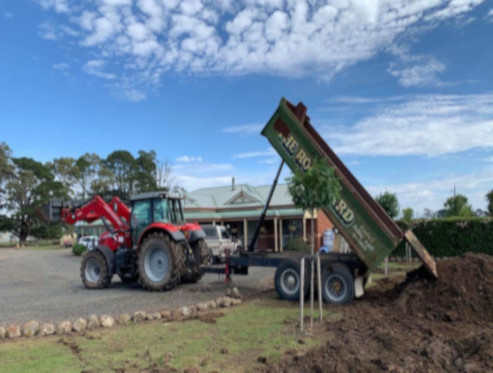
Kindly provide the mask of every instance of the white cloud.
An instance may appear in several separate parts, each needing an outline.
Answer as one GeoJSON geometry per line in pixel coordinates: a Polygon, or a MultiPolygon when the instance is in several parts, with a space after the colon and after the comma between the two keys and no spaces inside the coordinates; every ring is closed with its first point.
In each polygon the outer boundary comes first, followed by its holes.
{"type": "Polygon", "coordinates": [[[275,164],[279,164],[280,162],[280,158],[269,158],[261,160],[260,160],[256,163],[261,164],[269,164],[267,165],[275,164]]]}
{"type": "Polygon", "coordinates": [[[111,80],[116,79],[116,74],[112,73],[104,72],[104,68],[106,63],[104,60],[90,60],[85,64],[84,69],[88,74],[96,76],[104,79],[111,80]]]}
{"type": "Polygon", "coordinates": [[[274,149],[270,148],[265,151],[260,151],[248,152],[237,154],[233,156],[233,159],[243,159],[261,157],[265,157],[274,155],[275,153],[274,149]]]}
{"type": "Polygon", "coordinates": [[[490,9],[487,15],[488,19],[489,17],[492,22],[493,20],[493,9],[490,9]]]}
{"type": "Polygon", "coordinates": [[[199,157],[193,156],[189,156],[185,155],[183,156],[177,157],[176,160],[177,162],[184,163],[198,162],[199,163],[203,161],[202,157],[198,156],[199,157]]]}
{"type": "Polygon", "coordinates": [[[248,125],[243,125],[224,128],[222,132],[226,133],[235,134],[259,134],[263,127],[263,125],[259,124],[246,124],[248,125]]]}
{"type": "Polygon", "coordinates": [[[5,18],[12,19],[14,18],[13,14],[7,11],[3,11],[2,13],[5,18]]]}
{"type": "MultiPolygon", "coordinates": [[[[74,23],[81,35],[73,36],[99,59],[109,61],[108,66],[116,66],[115,59],[126,69],[121,75],[127,77],[127,83],[139,92],[145,92],[159,84],[162,74],[170,71],[197,74],[268,74],[290,76],[313,75],[327,80],[344,68],[374,56],[394,43],[397,38],[420,29],[425,25],[429,29],[436,27],[440,20],[463,16],[483,0],[439,0],[410,2],[405,0],[357,1],[342,0],[329,2],[308,0],[244,0],[232,1],[188,0],[180,2],[175,0],[94,0],[94,6],[75,5],[66,0],[38,0],[43,7],[61,13],[61,23],[66,12],[65,23],[74,23]]],[[[444,68],[439,62],[429,61],[413,71],[407,67],[394,69],[404,82],[415,82],[417,74],[426,75],[428,80],[444,68]]]]}
{"type": "Polygon", "coordinates": [[[55,26],[52,24],[48,22],[43,22],[45,23],[40,24],[38,29],[38,33],[43,39],[50,40],[57,40],[59,37],[55,26]]]}
{"type": "Polygon", "coordinates": [[[438,78],[437,75],[445,71],[447,66],[433,58],[431,59],[422,64],[418,64],[401,68],[391,67],[389,70],[391,74],[399,80],[400,84],[405,87],[414,86],[439,86],[443,84],[438,78]]]}
{"type": "Polygon", "coordinates": [[[436,95],[416,96],[403,103],[389,105],[379,110],[375,114],[365,118],[354,125],[349,127],[340,126],[336,127],[322,126],[321,131],[329,143],[341,154],[378,155],[394,156],[399,155],[413,155],[436,156],[449,153],[459,152],[475,148],[493,148],[493,94],[482,94],[480,95],[436,95]]]}
{"type": "Polygon", "coordinates": [[[65,0],[37,0],[37,1],[43,8],[48,9],[52,8],[55,12],[60,13],[68,13],[70,9],[69,5],[69,1],[65,0]]]}
{"type": "Polygon", "coordinates": [[[53,64],[53,68],[57,70],[67,70],[70,66],[69,64],[65,63],[55,63],[57,64],[53,64]]]}
{"type": "Polygon", "coordinates": [[[401,208],[412,207],[417,215],[421,215],[426,207],[436,211],[444,208],[443,205],[447,198],[451,197],[454,186],[456,187],[457,193],[463,194],[467,196],[474,209],[478,208],[485,209],[485,194],[490,190],[493,183],[493,168],[489,167],[481,170],[478,172],[462,175],[450,175],[440,179],[435,179],[424,182],[418,182],[390,185],[370,186],[367,188],[370,193],[375,196],[385,191],[395,193],[399,201],[401,208]]]}

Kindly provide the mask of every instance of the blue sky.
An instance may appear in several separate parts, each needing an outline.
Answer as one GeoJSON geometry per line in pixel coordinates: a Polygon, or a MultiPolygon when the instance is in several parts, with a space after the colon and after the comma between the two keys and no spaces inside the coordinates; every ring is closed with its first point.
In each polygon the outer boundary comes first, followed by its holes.
{"type": "Polygon", "coordinates": [[[474,208],[485,208],[484,194],[493,187],[493,2],[477,0],[437,0],[415,1],[393,0],[214,0],[0,0],[0,140],[9,144],[16,156],[30,156],[45,162],[60,156],[78,156],[89,151],[104,156],[117,149],[157,151],[159,159],[172,161],[175,181],[188,189],[228,184],[234,175],[238,183],[270,184],[280,160],[259,132],[283,96],[295,103],[304,101],[313,124],[373,196],[386,190],[397,193],[401,207],[412,206],[419,215],[425,207],[438,210],[456,185],[457,191],[467,195],[474,208]]]}

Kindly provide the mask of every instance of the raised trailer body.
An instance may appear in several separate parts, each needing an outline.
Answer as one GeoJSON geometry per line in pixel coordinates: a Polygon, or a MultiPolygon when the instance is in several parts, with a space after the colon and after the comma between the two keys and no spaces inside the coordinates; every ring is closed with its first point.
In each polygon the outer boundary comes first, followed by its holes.
{"type": "MultiPolygon", "coordinates": [[[[350,302],[356,295],[362,295],[365,279],[403,240],[407,241],[432,276],[437,278],[436,263],[410,229],[404,233],[365,189],[315,130],[306,114],[306,107],[300,102],[296,107],[283,98],[262,132],[283,160],[261,215],[260,220],[247,252],[226,257],[226,273],[246,275],[250,266],[277,267],[275,279],[276,289],[281,297],[287,299],[298,299],[300,288],[300,259],[305,254],[288,252],[278,253],[267,253],[253,252],[253,248],[283,164],[286,163],[292,171],[307,171],[316,159],[323,159],[333,167],[342,187],[339,198],[322,209],[350,246],[355,254],[325,254],[321,255],[323,297],[325,301],[342,304],[350,302]]],[[[202,269],[207,272],[220,272],[220,267],[202,269]]],[[[309,282],[305,281],[305,293],[309,282]]]]}

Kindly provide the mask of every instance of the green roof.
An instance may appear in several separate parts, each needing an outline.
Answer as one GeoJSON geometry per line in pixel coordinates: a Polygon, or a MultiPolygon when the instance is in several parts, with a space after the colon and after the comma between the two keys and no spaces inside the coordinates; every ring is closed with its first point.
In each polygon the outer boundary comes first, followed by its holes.
{"type": "MultiPolygon", "coordinates": [[[[272,185],[269,185],[256,187],[246,184],[237,185],[233,190],[231,185],[227,186],[201,189],[191,192],[187,197],[187,201],[184,207],[186,219],[190,221],[207,219],[216,220],[239,219],[252,219],[260,217],[261,211],[266,201],[272,185]],[[197,210],[199,211],[190,211],[190,209],[197,210]]],[[[294,207],[294,205],[286,184],[279,184],[276,188],[266,215],[272,217],[298,216],[303,215],[303,211],[294,207]]]]}
{"type": "MultiPolygon", "coordinates": [[[[265,203],[271,188],[270,185],[255,187],[245,184],[235,186],[234,191],[231,185],[221,187],[207,188],[199,189],[188,194],[187,199],[192,200],[185,203],[185,208],[211,208],[215,209],[253,207],[262,207],[265,203]]],[[[286,184],[279,184],[276,188],[269,207],[282,206],[292,206],[293,202],[286,184]]]]}

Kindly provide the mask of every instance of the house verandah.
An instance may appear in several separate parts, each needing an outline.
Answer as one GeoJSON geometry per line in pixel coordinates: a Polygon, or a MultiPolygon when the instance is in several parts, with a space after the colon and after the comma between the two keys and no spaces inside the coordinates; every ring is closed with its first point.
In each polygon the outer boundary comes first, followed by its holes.
{"type": "MultiPolygon", "coordinates": [[[[232,186],[200,189],[190,193],[186,197],[186,201],[184,210],[187,221],[203,224],[218,224],[226,226],[234,237],[240,239],[243,246],[247,247],[251,240],[270,189],[270,186],[253,187],[246,184],[236,186],[232,186]]],[[[316,211],[313,217],[309,213],[295,207],[285,184],[279,184],[276,189],[273,196],[258,238],[255,249],[269,251],[282,251],[288,242],[296,238],[303,238],[307,243],[310,239],[310,225],[312,218],[314,222],[314,232],[316,240],[316,246],[320,246],[322,242],[322,236],[325,229],[334,227],[323,211],[316,211]]]]}

